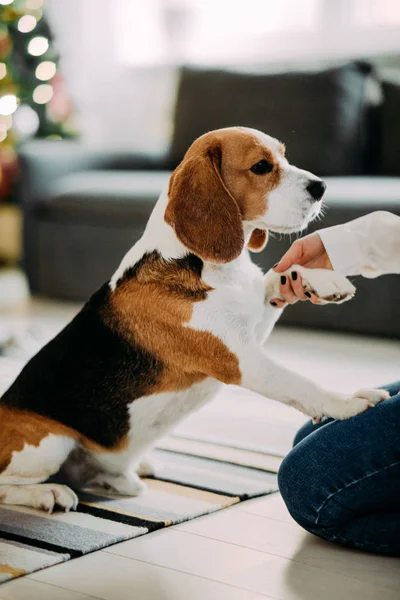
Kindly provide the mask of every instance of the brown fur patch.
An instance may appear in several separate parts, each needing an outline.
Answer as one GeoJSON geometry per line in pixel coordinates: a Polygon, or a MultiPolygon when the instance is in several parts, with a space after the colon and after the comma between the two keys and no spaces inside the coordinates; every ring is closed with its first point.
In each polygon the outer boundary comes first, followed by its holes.
{"type": "MultiPolygon", "coordinates": [[[[155,252],[143,259],[133,274],[128,272],[111,295],[110,302],[110,310],[104,317],[108,325],[116,329],[127,341],[131,340],[162,360],[164,367],[163,372],[157,383],[149,388],[146,395],[163,392],[184,390],[209,376],[226,383],[239,383],[241,379],[238,359],[218,338],[206,331],[198,331],[185,326],[190,320],[194,302],[203,301],[211,290],[202,280],[198,268],[187,269],[182,266],[183,259],[166,261],[155,252]]],[[[189,260],[200,261],[196,257],[192,256],[189,260]]]]}
{"type": "Polygon", "coordinates": [[[221,132],[223,136],[223,144],[222,177],[227,187],[235,198],[240,208],[243,220],[253,221],[265,213],[267,208],[268,194],[279,186],[281,179],[281,171],[274,152],[260,141],[258,137],[239,128],[235,130],[228,130],[221,132]],[[249,169],[261,160],[266,160],[274,166],[272,171],[264,175],[256,175],[249,169]]]}
{"type": "Polygon", "coordinates": [[[12,456],[13,451],[18,452],[22,450],[26,444],[38,447],[43,438],[51,433],[76,438],[77,434],[61,424],[36,414],[6,407],[0,405],[0,422],[1,436],[0,459],[0,472],[7,468],[12,456]]]}
{"type": "Polygon", "coordinates": [[[110,451],[117,452],[121,451],[127,446],[127,438],[123,438],[118,445],[112,448],[106,448],[87,438],[71,428],[59,422],[30,411],[21,410],[0,405],[0,425],[1,435],[0,458],[0,473],[4,471],[10,463],[13,452],[21,452],[26,444],[35,447],[39,446],[42,440],[50,434],[70,437],[80,443],[82,446],[91,451],[98,452],[110,451]]]}
{"type": "Polygon", "coordinates": [[[248,243],[248,247],[251,251],[255,252],[259,252],[263,250],[267,243],[268,239],[268,232],[257,228],[253,231],[248,243]]]}

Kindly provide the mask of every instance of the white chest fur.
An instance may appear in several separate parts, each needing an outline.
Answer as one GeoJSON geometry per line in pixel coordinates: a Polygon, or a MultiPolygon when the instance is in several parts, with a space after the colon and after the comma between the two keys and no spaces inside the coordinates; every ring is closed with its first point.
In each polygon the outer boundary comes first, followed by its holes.
{"type": "Polygon", "coordinates": [[[184,418],[198,409],[213,398],[222,384],[213,379],[209,378],[202,382],[195,384],[185,391],[155,394],[137,399],[129,406],[130,422],[130,446],[129,451],[130,459],[134,464],[154,443],[158,439],[184,418]]]}
{"type": "Polygon", "coordinates": [[[241,336],[249,336],[256,330],[257,326],[263,319],[265,306],[264,305],[265,286],[262,272],[251,260],[245,251],[238,259],[226,265],[219,266],[209,263],[204,266],[202,277],[205,282],[213,288],[205,302],[197,303],[194,307],[192,317],[187,326],[195,329],[210,331],[234,351],[241,336]]]}

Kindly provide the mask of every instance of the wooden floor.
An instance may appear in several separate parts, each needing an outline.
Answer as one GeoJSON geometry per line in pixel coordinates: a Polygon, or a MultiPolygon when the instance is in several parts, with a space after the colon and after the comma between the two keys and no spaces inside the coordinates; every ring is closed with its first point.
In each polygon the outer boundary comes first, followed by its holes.
{"type": "MultiPolygon", "coordinates": [[[[400,600],[400,561],[351,551],[324,542],[305,532],[290,518],[279,495],[275,495],[243,503],[226,510],[132,540],[13,581],[0,587],[0,600],[82,600],[92,598],[108,600],[254,600],[265,598],[284,600],[400,600]]],[[[400,351],[398,342],[374,340],[367,344],[364,338],[282,329],[277,329],[271,339],[271,349],[278,360],[337,390],[354,389],[399,379],[400,351]]],[[[12,316],[0,313],[0,326],[25,326],[29,324],[58,328],[74,311],[74,307],[36,301],[26,312],[12,316]]],[[[297,412],[276,405],[278,418],[294,429],[302,418],[297,412]]],[[[214,414],[214,421],[223,420],[227,399],[206,408],[214,414]]],[[[255,428],[258,417],[247,425],[247,433],[256,438],[261,432],[255,428]]],[[[251,409],[257,415],[262,413],[263,404],[252,400],[251,409]]],[[[194,418],[198,428],[210,422],[199,413],[194,418]]],[[[190,420],[183,427],[191,427],[190,420]]],[[[232,433],[237,435],[232,424],[232,433]]]]}

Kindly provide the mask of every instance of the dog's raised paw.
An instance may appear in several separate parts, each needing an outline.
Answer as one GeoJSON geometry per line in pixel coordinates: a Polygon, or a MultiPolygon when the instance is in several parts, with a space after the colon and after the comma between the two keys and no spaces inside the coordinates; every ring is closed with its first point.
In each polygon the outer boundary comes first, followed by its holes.
{"type": "Polygon", "coordinates": [[[303,284],[305,291],[314,294],[318,299],[320,304],[327,304],[331,303],[340,304],[349,300],[355,295],[356,289],[352,283],[342,274],[331,270],[323,269],[308,269],[296,265],[290,268],[296,271],[301,275],[303,284]]]}

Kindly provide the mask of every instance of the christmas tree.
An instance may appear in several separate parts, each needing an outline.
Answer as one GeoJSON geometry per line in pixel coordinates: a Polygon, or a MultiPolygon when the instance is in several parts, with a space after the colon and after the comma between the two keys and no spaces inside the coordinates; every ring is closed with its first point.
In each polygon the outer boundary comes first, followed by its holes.
{"type": "Polygon", "coordinates": [[[72,105],[66,93],[62,77],[58,68],[58,56],[51,31],[43,13],[43,0],[0,0],[0,203],[12,199],[13,185],[18,175],[18,165],[17,154],[18,144],[30,137],[57,139],[74,136],[75,132],[72,121],[72,105]]]}

